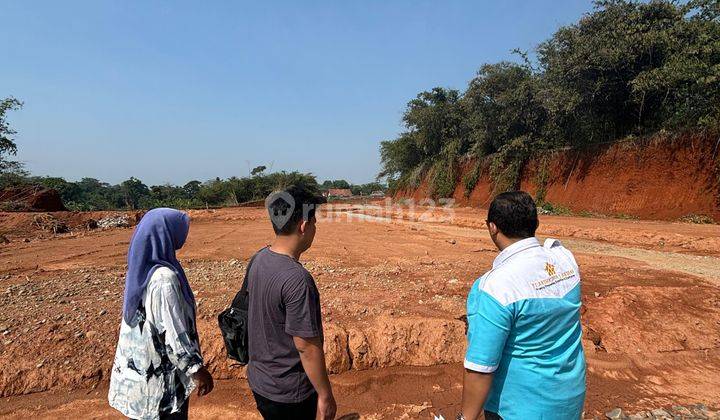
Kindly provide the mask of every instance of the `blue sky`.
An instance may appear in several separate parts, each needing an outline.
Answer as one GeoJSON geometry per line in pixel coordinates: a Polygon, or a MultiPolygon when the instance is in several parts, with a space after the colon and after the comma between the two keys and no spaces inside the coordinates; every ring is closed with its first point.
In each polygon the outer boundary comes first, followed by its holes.
{"type": "Polygon", "coordinates": [[[62,176],[74,180],[89,176],[113,183],[135,176],[150,184],[173,183],[248,175],[249,168],[263,164],[275,170],[296,170],[315,173],[319,180],[344,178],[357,184],[374,180],[379,168],[379,142],[402,132],[401,117],[405,104],[419,92],[437,86],[463,89],[482,63],[512,58],[512,48],[531,49],[562,25],[571,24],[593,8],[590,1],[570,0],[515,1],[292,1],[255,2],[225,1],[5,1],[0,2],[2,54],[0,69],[0,97],[13,96],[25,102],[24,108],[9,115],[10,122],[17,131],[18,156],[33,174],[62,176]]]}

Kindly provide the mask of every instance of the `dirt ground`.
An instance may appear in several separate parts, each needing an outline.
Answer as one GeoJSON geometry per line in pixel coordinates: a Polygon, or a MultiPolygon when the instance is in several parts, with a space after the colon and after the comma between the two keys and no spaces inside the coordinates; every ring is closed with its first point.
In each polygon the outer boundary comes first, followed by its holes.
{"type": "MultiPolygon", "coordinates": [[[[464,346],[464,303],[471,284],[490,267],[496,252],[484,229],[485,210],[466,208],[438,209],[353,205],[340,205],[323,212],[314,246],[302,259],[315,278],[321,293],[328,360],[340,408],[345,418],[431,418],[431,413],[453,418],[459,406],[464,346]]],[[[720,226],[629,220],[542,216],[538,237],[557,237],[576,254],[583,279],[583,309],[584,343],[588,361],[587,418],[619,406],[630,412],[682,404],[704,403],[717,409],[720,398],[720,226]]],[[[104,399],[117,337],[124,281],[125,257],[132,229],[84,230],[82,214],[57,215],[74,220],[72,232],[53,236],[31,228],[32,215],[0,213],[0,230],[10,241],[0,245],[0,394],[0,418],[118,417],[104,399]]],[[[197,297],[200,334],[204,356],[218,382],[215,393],[191,402],[191,418],[253,418],[255,411],[242,369],[234,368],[225,359],[215,318],[238,290],[248,257],[271,240],[272,231],[263,208],[190,211],[193,221],[188,242],[179,254],[197,297]]]]}

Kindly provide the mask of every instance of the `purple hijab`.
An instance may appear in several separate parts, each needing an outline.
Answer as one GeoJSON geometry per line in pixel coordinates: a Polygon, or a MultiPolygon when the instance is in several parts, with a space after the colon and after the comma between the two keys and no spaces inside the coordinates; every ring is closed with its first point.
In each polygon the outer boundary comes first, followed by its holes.
{"type": "Polygon", "coordinates": [[[195,303],[194,296],[182,267],[176,257],[176,251],[184,245],[189,229],[189,216],[183,212],[168,208],[156,208],[146,213],[139,223],[131,239],[128,255],[128,268],[126,278],[123,307],[123,317],[128,326],[133,319],[139,306],[145,290],[155,269],[163,266],[171,269],[176,273],[184,296],[194,309],[195,303]]]}

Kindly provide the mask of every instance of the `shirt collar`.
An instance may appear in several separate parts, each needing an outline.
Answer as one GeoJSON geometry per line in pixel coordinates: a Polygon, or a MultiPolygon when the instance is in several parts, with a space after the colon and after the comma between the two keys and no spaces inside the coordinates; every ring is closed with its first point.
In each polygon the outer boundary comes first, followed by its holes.
{"type": "Polygon", "coordinates": [[[526,238],[514,243],[503,250],[495,259],[493,263],[493,268],[497,267],[503,263],[512,256],[518,253],[534,247],[540,246],[539,241],[534,237],[529,237],[531,238],[526,238]]]}

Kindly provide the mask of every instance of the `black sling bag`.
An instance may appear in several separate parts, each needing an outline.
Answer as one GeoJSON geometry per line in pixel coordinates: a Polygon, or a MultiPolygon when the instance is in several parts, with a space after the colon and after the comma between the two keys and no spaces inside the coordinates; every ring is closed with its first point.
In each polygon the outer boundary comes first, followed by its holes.
{"type": "Polygon", "coordinates": [[[246,269],[245,276],[241,288],[235,296],[230,306],[218,315],[218,322],[224,342],[228,358],[236,361],[241,365],[246,365],[249,360],[248,337],[248,318],[249,296],[247,289],[248,277],[251,265],[257,253],[250,260],[246,269]]]}

